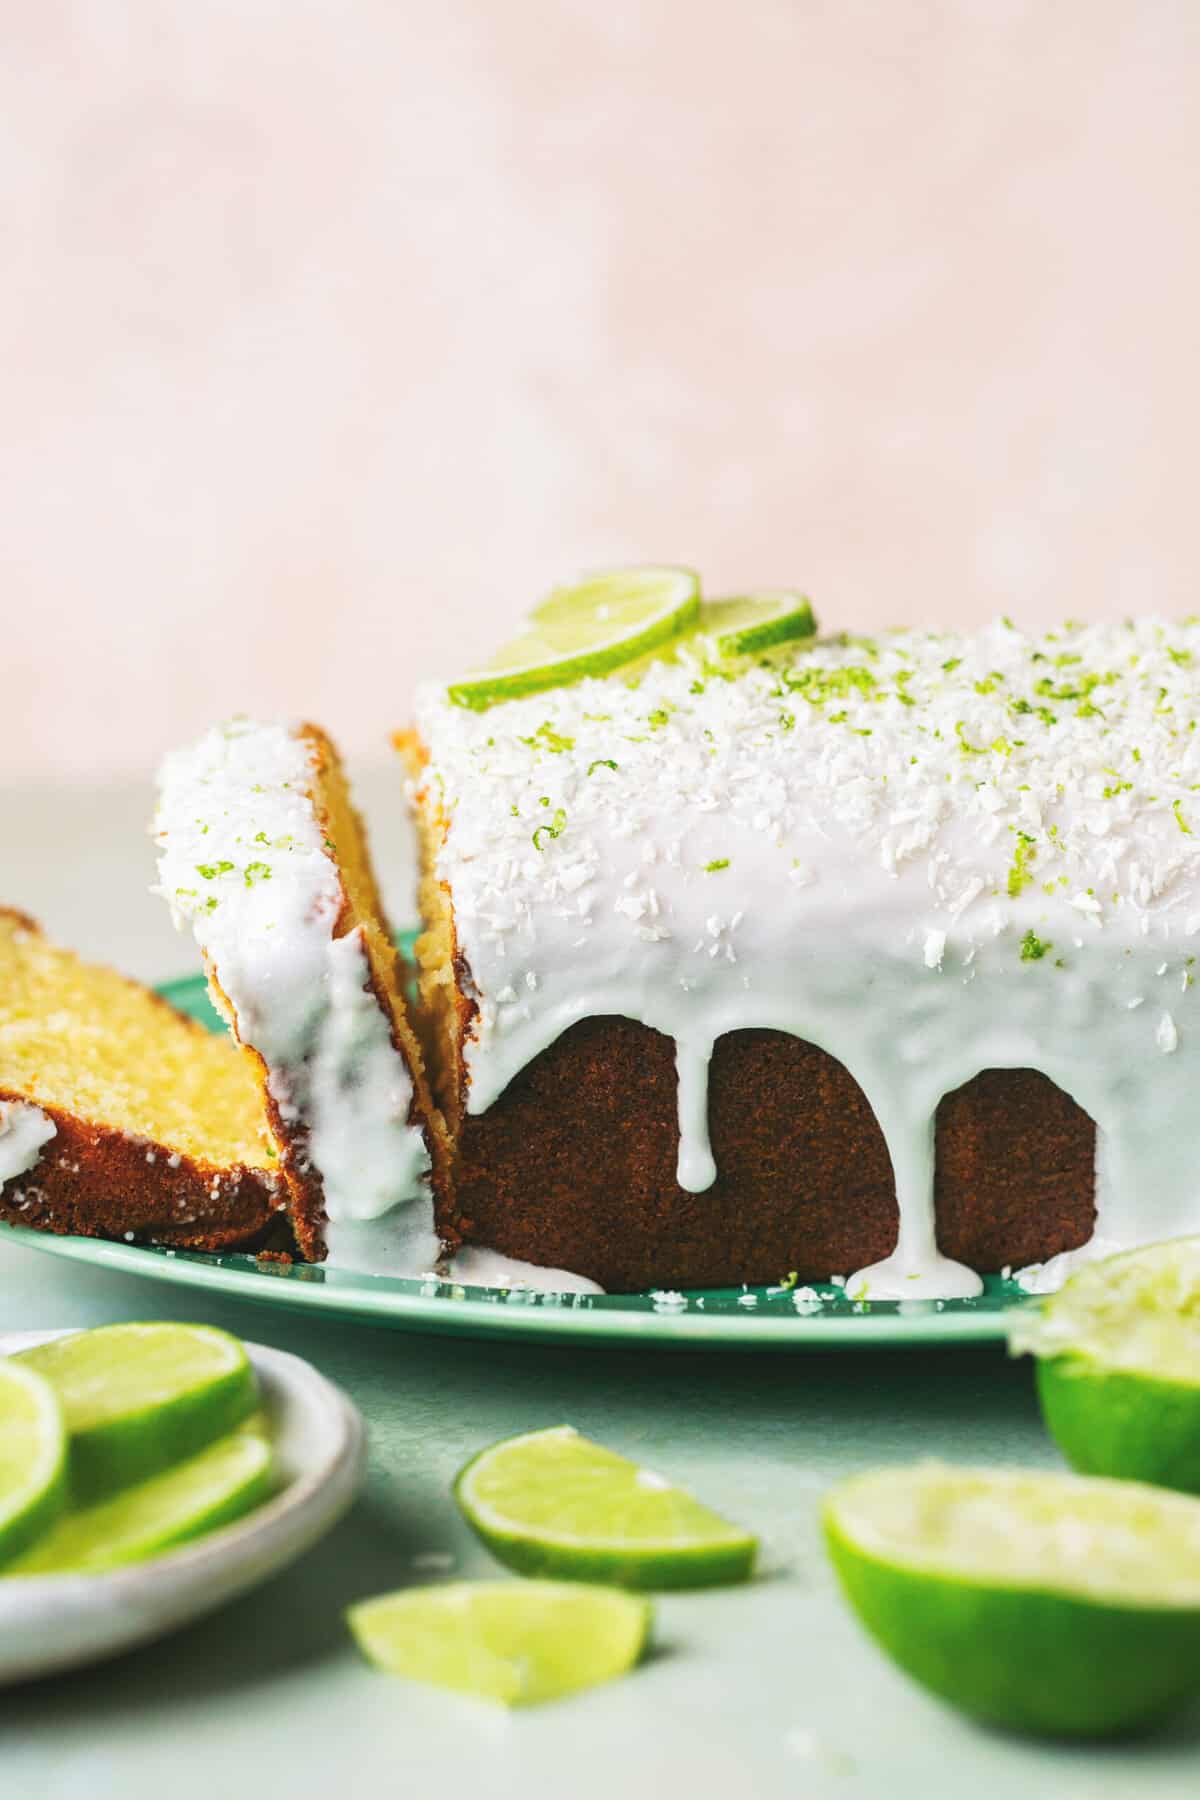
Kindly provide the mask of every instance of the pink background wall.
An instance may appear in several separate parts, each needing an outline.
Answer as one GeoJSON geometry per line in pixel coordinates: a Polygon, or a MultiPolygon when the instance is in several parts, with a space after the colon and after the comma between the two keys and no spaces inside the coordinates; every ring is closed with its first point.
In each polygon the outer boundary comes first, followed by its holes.
{"type": "Polygon", "coordinates": [[[0,739],[7,778],[143,770],[170,741],[237,707],[311,713],[357,751],[379,748],[417,673],[452,673],[556,579],[610,559],[693,561],[714,587],[784,581],[806,584],[828,624],[1193,609],[1197,596],[1197,420],[1200,415],[1200,6],[1189,0],[266,0],[0,0],[0,339],[0,600],[4,630],[0,739]]]}

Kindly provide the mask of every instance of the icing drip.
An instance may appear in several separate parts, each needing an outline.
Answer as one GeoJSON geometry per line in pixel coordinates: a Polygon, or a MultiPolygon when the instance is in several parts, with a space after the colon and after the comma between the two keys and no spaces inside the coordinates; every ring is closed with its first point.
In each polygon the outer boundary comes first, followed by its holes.
{"type": "Polygon", "coordinates": [[[23,1102],[0,1102],[0,1186],[29,1172],[36,1164],[43,1148],[57,1133],[57,1126],[39,1107],[23,1102]]]}
{"type": "Polygon", "coordinates": [[[322,1178],[329,1260],[348,1268],[397,1275],[423,1273],[439,1253],[428,1182],[429,1158],[423,1135],[409,1120],[413,1091],[407,1067],[392,1041],[390,1023],[368,986],[370,972],[360,930],[334,936],[342,901],[340,881],[309,797],[314,747],[287,727],[236,721],[165,760],[157,825],[161,891],[180,923],[188,922],[231,1007],[235,1035],[263,1056],[270,1091],[286,1121],[307,1126],[309,1157],[322,1178]]]}
{"type": "Polygon", "coordinates": [[[458,1251],[448,1265],[446,1278],[463,1284],[547,1292],[598,1295],[605,1291],[588,1278],[560,1269],[545,1267],[516,1259],[482,1246],[468,1245],[458,1251]]]}
{"type": "Polygon", "coordinates": [[[674,1038],[679,1080],[678,1185],[699,1193],[716,1177],[707,1132],[707,1066],[716,1038],[749,1027],[790,1032],[835,1056],[857,1080],[879,1121],[895,1174],[900,1231],[891,1256],[849,1277],[855,1297],[928,1298],[975,1294],[979,1277],[938,1253],[933,1198],[935,1112],[941,1098],[989,1068],[1037,1068],[1087,1110],[1099,1132],[1094,1253],[1200,1229],[1200,1149],[1191,1122],[1200,1085],[1200,1025],[1192,974],[1200,939],[1200,625],[1147,621],[1027,636],[1003,623],[975,636],[912,632],[834,641],[714,672],[688,651],[650,666],[634,686],[615,676],[469,714],[428,688],[417,718],[430,758],[427,776],[449,823],[438,862],[480,1007],[465,1052],[470,1112],[485,1112],[522,1068],[579,1019],[619,1013],[674,1038]]]}
{"type": "Polygon", "coordinates": [[[686,1033],[676,1037],[676,1059],[678,1078],[679,1149],[677,1163],[677,1182],[682,1189],[695,1193],[703,1192],[716,1181],[717,1170],[709,1139],[708,1120],[708,1077],[713,1045],[711,1040],[686,1033]]]}

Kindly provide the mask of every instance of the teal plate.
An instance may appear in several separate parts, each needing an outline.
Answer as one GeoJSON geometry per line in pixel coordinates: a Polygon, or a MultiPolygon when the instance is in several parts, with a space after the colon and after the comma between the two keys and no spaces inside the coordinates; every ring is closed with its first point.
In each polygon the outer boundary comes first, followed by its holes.
{"type": "MultiPolygon", "coordinates": [[[[1015,1283],[988,1277],[982,1297],[964,1301],[855,1302],[838,1286],[813,1283],[799,1298],[786,1286],[599,1296],[550,1293],[360,1275],[319,1266],[261,1261],[251,1254],[212,1255],[3,1228],[26,1246],[105,1269],[137,1274],[199,1291],[403,1330],[457,1335],[685,1349],[772,1350],[866,1349],[1004,1340],[1012,1311],[1031,1302],[1015,1283]]],[[[169,983],[158,990],[176,1007],[215,1029],[224,1029],[209,1003],[202,976],[169,983]]]]}

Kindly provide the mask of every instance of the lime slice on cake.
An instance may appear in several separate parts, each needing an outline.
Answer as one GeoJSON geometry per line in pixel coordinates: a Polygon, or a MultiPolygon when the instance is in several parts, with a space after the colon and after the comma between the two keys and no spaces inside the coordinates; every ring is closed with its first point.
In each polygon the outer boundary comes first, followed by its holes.
{"type": "Polygon", "coordinates": [[[56,1391],[70,1439],[71,1488],[74,1499],[84,1503],[146,1478],[191,1455],[244,1420],[257,1404],[257,1382],[243,1346],[233,1335],[208,1326],[167,1323],[129,1323],[102,1327],[56,1340],[22,1353],[17,1360],[46,1379],[56,1391]]]}
{"type": "Polygon", "coordinates": [[[354,1637],[369,1660],[385,1671],[509,1705],[524,1705],[557,1698],[624,1674],[641,1659],[649,1639],[653,1613],[648,1601],[616,1590],[579,1584],[535,1581],[460,1583],[408,1590],[371,1599],[351,1608],[346,1616],[354,1637]]]}
{"type": "Polygon", "coordinates": [[[705,603],[698,624],[698,633],[712,640],[718,656],[731,657],[758,654],[789,642],[815,636],[817,624],[809,599],[793,591],[774,590],[705,603]]]}
{"type": "Polygon", "coordinates": [[[592,676],[602,676],[671,642],[695,623],[699,613],[699,580],[686,569],[658,566],[618,570],[598,574],[574,586],[559,588],[533,610],[523,630],[484,668],[451,684],[448,691],[451,701],[476,710],[592,676]]]}
{"type": "Polygon", "coordinates": [[[58,1399],[50,1383],[12,1357],[0,1360],[0,1564],[6,1564],[49,1527],[66,1503],[67,1438],[58,1399]]]}
{"type": "Polygon", "coordinates": [[[95,1503],[69,1511],[4,1573],[14,1576],[68,1572],[93,1573],[153,1557],[236,1520],[268,1497],[272,1487],[272,1452],[268,1440],[256,1431],[241,1430],[210,1444],[194,1456],[145,1481],[95,1503]]]}
{"type": "Polygon", "coordinates": [[[1085,1266],[1036,1312],[1016,1318],[1009,1337],[1014,1352],[1031,1351],[1038,1357],[1037,1384],[1046,1424],[1072,1466],[1084,1472],[1141,1480],[1200,1494],[1200,1238],[1166,1242],[1085,1266]]]}
{"type": "Polygon", "coordinates": [[[1200,1690],[1200,1502],[1144,1485],[1037,1472],[953,1468],[929,1463],[859,1475],[831,1491],[823,1514],[828,1546],[845,1593],[867,1630],[905,1671],[944,1699],[983,1719],[1018,1730],[1069,1735],[1111,1734],[1149,1722],[1200,1690]]]}
{"type": "Polygon", "coordinates": [[[613,1583],[640,1589],[694,1588],[744,1580],[752,1574],[758,1546],[754,1536],[726,1521],[674,1483],[581,1436],[572,1427],[562,1426],[508,1439],[482,1452],[458,1475],[454,1493],[469,1523],[498,1560],[524,1574],[613,1583]]]}

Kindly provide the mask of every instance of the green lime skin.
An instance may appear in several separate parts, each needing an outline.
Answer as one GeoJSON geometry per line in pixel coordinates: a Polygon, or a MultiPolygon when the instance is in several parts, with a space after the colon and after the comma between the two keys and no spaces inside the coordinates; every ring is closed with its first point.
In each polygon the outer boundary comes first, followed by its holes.
{"type": "MultiPolygon", "coordinates": [[[[504,1522],[481,1517],[471,1483],[478,1466],[508,1447],[500,1444],[481,1451],[459,1472],[454,1485],[455,1500],[474,1532],[498,1561],[521,1575],[650,1591],[698,1589],[748,1581],[753,1575],[759,1549],[758,1539],[715,1513],[684,1491],[675,1492],[671,1508],[679,1542],[671,1542],[666,1530],[649,1542],[645,1513],[636,1522],[619,1510],[609,1529],[580,1529],[574,1541],[563,1541],[566,1532],[555,1533],[555,1525],[571,1522],[578,1492],[567,1485],[558,1490],[552,1468],[542,1471],[537,1516],[504,1522]],[[622,1541],[622,1525],[628,1532],[628,1541],[622,1541]]],[[[603,1448],[580,1441],[583,1454],[594,1450],[633,1477],[635,1469],[603,1448]]],[[[551,1440],[560,1434],[556,1428],[542,1435],[551,1440]]]]}
{"type": "Polygon", "coordinates": [[[496,1560],[522,1576],[618,1586],[630,1590],[658,1592],[693,1590],[746,1582],[753,1576],[758,1552],[758,1541],[750,1536],[727,1544],[655,1550],[652,1554],[632,1550],[626,1554],[608,1546],[595,1549],[556,1545],[513,1534],[483,1530],[467,1515],[472,1528],[496,1560]]]}
{"type": "Polygon", "coordinates": [[[11,1577],[67,1573],[95,1573],[154,1558],[234,1523],[269,1499],[275,1486],[271,1446],[266,1440],[249,1434],[234,1434],[211,1445],[186,1462],[89,1506],[68,1510],[7,1572],[11,1577]]]}
{"type": "MultiPolygon", "coordinates": [[[[252,1366],[237,1341],[229,1338],[237,1353],[226,1367],[206,1373],[201,1380],[170,1393],[133,1401],[127,1411],[74,1404],[72,1353],[106,1352],[108,1340],[123,1347],[124,1335],[133,1330],[156,1330],[141,1325],[101,1327],[69,1340],[59,1340],[20,1355],[59,1389],[69,1434],[69,1478],[72,1503],[83,1507],[131,1485],[138,1484],[189,1458],[245,1421],[259,1404],[257,1380],[252,1366]]],[[[202,1332],[215,1339],[227,1339],[227,1334],[205,1326],[202,1332]]]]}
{"type": "Polygon", "coordinates": [[[956,1580],[907,1570],[873,1559],[841,1537],[827,1513],[824,1527],[830,1555],[848,1601],[871,1636],[902,1670],[939,1697],[984,1722],[1023,1733],[1075,1738],[1097,1738],[1128,1734],[1155,1723],[1200,1691],[1200,1611],[1106,1605],[1059,1593],[956,1580]]]}
{"type": "Polygon", "coordinates": [[[19,1397],[11,1404],[26,1414],[36,1406],[43,1422],[45,1455],[40,1479],[29,1470],[27,1455],[29,1446],[25,1431],[18,1426],[14,1433],[11,1415],[0,1426],[0,1565],[6,1565],[44,1535],[62,1515],[68,1503],[68,1472],[67,1439],[53,1389],[34,1373],[12,1370],[5,1385],[11,1384],[19,1397]]]}
{"type": "Polygon", "coordinates": [[[1083,1473],[1135,1480],[1200,1495],[1200,1368],[1195,1384],[1105,1366],[1084,1354],[1070,1352],[1039,1360],[1035,1381],[1045,1424],[1072,1467],[1083,1473]]]}

